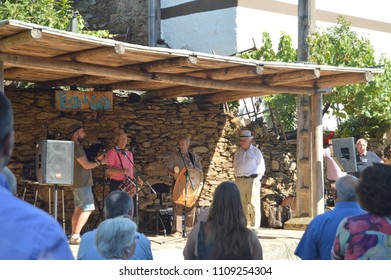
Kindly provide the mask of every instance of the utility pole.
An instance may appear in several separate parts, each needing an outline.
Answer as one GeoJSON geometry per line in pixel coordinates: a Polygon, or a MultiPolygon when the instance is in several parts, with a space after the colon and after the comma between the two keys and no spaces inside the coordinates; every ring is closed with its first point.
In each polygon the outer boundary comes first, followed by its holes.
{"type": "MultiPolygon", "coordinates": [[[[297,178],[296,191],[297,195],[296,200],[296,216],[313,218],[316,215],[324,212],[324,197],[323,166],[323,138],[322,115],[322,93],[315,93],[311,96],[307,95],[299,95],[297,104],[298,112],[297,139],[297,178]]],[[[308,35],[314,32],[316,28],[315,5],[315,0],[298,0],[298,54],[297,63],[308,63],[309,49],[306,39],[308,35]]]]}

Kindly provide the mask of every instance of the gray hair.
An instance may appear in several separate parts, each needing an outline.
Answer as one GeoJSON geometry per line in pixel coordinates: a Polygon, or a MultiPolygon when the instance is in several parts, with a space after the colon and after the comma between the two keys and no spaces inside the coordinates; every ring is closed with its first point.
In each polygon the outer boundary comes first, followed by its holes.
{"type": "Polygon", "coordinates": [[[335,190],[337,198],[337,201],[342,202],[357,201],[356,189],[358,185],[359,181],[359,179],[351,175],[345,175],[347,176],[340,177],[336,182],[336,190],[335,190]]]}
{"type": "Polygon", "coordinates": [[[135,223],[128,217],[122,216],[117,218],[109,219],[105,220],[98,226],[96,234],[95,243],[97,249],[103,258],[108,259],[127,259],[134,246],[135,239],[135,235],[137,227],[135,223]]]}
{"type": "Polygon", "coordinates": [[[366,144],[367,145],[368,145],[368,141],[363,138],[361,138],[356,141],[356,145],[357,145],[362,142],[366,144]]]}
{"type": "Polygon", "coordinates": [[[128,215],[132,218],[133,214],[133,201],[129,194],[125,192],[120,190],[117,190],[112,192],[106,197],[104,210],[105,218],[107,219],[114,218],[119,216],[128,215]]]}

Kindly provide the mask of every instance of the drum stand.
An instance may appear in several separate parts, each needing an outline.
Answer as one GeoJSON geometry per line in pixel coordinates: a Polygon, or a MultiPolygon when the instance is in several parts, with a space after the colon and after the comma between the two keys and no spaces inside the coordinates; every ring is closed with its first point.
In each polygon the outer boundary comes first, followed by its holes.
{"type": "MultiPolygon", "coordinates": [[[[136,177],[135,180],[136,191],[135,198],[135,215],[137,228],[139,225],[139,206],[138,195],[139,187],[138,180],[136,177]]],[[[134,163],[128,156],[125,151],[121,151],[121,153],[125,156],[135,169],[136,173],[142,174],[141,173],[137,168],[134,163]]],[[[147,181],[146,183],[152,191],[155,195],[156,193],[156,192],[147,181]]]]}

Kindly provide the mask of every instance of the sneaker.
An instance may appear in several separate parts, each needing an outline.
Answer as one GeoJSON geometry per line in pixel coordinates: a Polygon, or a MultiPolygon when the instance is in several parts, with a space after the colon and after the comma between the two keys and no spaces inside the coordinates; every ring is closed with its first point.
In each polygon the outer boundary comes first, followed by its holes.
{"type": "Polygon", "coordinates": [[[69,244],[74,245],[79,245],[81,240],[80,236],[78,235],[72,235],[69,240],[69,244]]]}

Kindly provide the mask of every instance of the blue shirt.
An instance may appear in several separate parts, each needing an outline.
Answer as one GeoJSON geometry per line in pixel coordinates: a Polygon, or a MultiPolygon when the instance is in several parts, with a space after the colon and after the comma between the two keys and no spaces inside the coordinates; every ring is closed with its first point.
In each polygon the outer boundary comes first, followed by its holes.
{"type": "Polygon", "coordinates": [[[9,191],[10,191],[10,188],[9,188],[7,180],[4,174],[0,173],[0,187],[2,187],[9,191]]]}
{"type": "MultiPolygon", "coordinates": [[[[96,229],[85,233],[82,236],[77,256],[77,260],[102,260],[104,259],[99,253],[96,248],[95,241],[96,229]]],[[[151,248],[149,239],[143,234],[136,232],[136,246],[135,251],[133,255],[129,260],[153,260],[151,248]]]]}
{"type": "Polygon", "coordinates": [[[331,260],[331,251],[335,238],[337,229],[342,219],[349,216],[355,216],[367,213],[355,202],[338,202],[334,209],[315,217],[308,226],[301,239],[294,253],[303,260],[331,260]]]}
{"type": "Polygon", "coordinates": [[[47,260],[51,259],[56,260],[73,260],[74,258],[71,251],[66,237],[59,223],[47,213],[40,209],[14,196],[2,186],[0,186],[0,259],[5,260],[47,260]]]}

